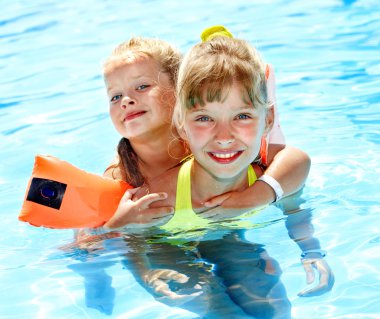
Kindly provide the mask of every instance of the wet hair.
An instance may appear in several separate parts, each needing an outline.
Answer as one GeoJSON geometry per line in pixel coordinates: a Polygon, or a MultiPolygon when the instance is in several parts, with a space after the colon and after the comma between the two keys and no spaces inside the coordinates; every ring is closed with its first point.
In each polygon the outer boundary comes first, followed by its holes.
{"type": "MultiPolygon", "coordinates": [[[[174,90],[176,84],[177,74],[181,58],[180,52],[174,47],[167,42],[159,39],[138,37],[134,37],[129,40],[118,45],[114,50],[109,58],[105,62],[103,66],[103,73],[106,75],[119,67],[133,62],[137,60],[151,58],[157,63],[160,71],[168,75],[171,84],[174,90]]],[[[123,137],[119,142],[117,149],[119,157],[119,162],[106,169],[119,168],[123,179],[131,185],[135,187],[141,186],[144,182],[144,177],[140,171],[138,164],[138,157],[128,139],[123,137]]]]}
{"type": "Polygon", "coordinates": [[[254,108],[266,111],[269,106],[267,92],[265,73],[265,65],[256,49],[244,40],[217,36],[208,41],[200,43],[194,46],[184,58],[179,71],[176,90],[177,94],[177,101],[173,116],[173,121],[177,129],[181,129],[184,124],[186,112],[197,106],[204,106],[206,102],[222,101],[228,92],[228,89],[235,83],[240,84],[254,108]]]}

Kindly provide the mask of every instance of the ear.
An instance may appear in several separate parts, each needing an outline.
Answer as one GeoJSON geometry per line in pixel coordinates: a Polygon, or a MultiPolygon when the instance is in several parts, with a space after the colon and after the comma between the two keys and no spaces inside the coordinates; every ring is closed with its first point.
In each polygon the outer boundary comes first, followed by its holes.
{"type": "Polygon", "coordinates": [[[274,122],[274,107],[272,104],[269,109],[267,111],[265,122],[265,129],[264,133],[265,135],[269,133],[271,130],[273,126],[274,122]]]}

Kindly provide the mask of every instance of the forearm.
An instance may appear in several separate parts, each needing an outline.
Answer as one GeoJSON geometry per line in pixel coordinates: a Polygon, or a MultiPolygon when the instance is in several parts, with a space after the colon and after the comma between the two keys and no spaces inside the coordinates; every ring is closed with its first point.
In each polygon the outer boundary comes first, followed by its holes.
{"type": "MultiPolygon", "coordinates": [[[[268,160],[269,158],[269,167],[265,170],[264,175],[268,175],[272,177],[281,185],[283,192],[283,197],[293,194],[300,190],[304,184],[309,172],[310,166],[310,159],[308,155],[302,151],[294,147],[282,145],[272,144],[269,147],[268,160]]],[[[239,196],[238,207],[244,207],[255,208],[269,204],[276,200],[276,195],[274,189],[265,182],[258,180],[252,186],[241,192],[239,196]]]]}
{"type": "Polygon", "coordinates": [[[263,174],[273,177],[281,186],[284,192],[283,196],[285,197],[294,193],[301,189],[307,178],[310,168],[311,163],[310,158],[306,153],[292,146],[286,146],[278,151],[278,145],[269,145],[269,155],[268,157],[271,161],[269,166],[263,174]],[[270,156],[270,154],[276,152],[275,156],[270,156]]]}
{"type": "MultiPolygon", "coordinates": [[[[283,191],[283,196],[287,196],[296,192],[301,189],[308,175],[310,167],[310,159],[307,154],[296,148],[279,144],[270,144],[268,154],[269,166],[264,173],[264,175],[270,176],[276,180],[280,185],[283,191]]],[[[266,182],[258,179],[253,185],[240,192],[233,192],[226,195],[221,195],[206,202],[206,207],[220,206],[222,208],[237,211],[235,215],[273,203],[277,197],[273,187],[266,182]]],[[[256,174],[259,178],[261,174],[256,171],[256,174]]]]}
{"type": "Polygon", "coordinates": [[[318,239],[314,237],[314,227],[312,221],[312,213],[311,209],[300,209],[299,205],[302,201],[299,195],[295,195],[284,199],[280,205],[284,212],[287,217],[285,224],[288,231],[289,236],[299,247],[302,252],[310,250],[320,250],[321,247],[318,239]]]}
{"type": "Polygon", "coordinates": [[[146,251],[149,250],[148,245],[144,239],[140,237],[130,236],[126,241],[126,243],[130,249],[125,255],[126,259],[123,262],[135,278],[141,285],[145,287],[145,283],[144,278],[147,272],[151,270],[151,266],[150,261],[146,254],[146,251]]]}

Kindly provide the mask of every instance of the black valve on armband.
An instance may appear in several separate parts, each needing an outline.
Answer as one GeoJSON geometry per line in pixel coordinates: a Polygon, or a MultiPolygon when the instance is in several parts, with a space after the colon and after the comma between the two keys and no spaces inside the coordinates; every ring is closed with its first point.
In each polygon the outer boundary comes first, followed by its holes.
{"type": "Polygon", "coordinates": [[[67,185],[63,183],[52,180],[39,178],[34,177],[31,182],[31,183],[26,200],[30,201],[46,206],[59,210],[60,209],[67,185]]]}

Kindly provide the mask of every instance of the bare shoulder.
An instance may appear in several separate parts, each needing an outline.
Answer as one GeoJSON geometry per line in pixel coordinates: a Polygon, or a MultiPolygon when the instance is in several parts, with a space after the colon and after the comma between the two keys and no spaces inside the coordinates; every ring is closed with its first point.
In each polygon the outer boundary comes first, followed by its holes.
{"type": "Polygon", "coordinates": [[[103,174],[104,177],[106,177],[114,179],[118,179],[123,180],[123,175],[120,168],[119,163],[119,158],[117,157],[115,157],[113,161],[110,164],[105,170],[103,174]]]}
{"type": "Polygon", "coordinates": [[[146,186],[141,187],[137,194],[136,194],[138,199],[148,194],[158,193],[165,192],[168,196],[166,200],[159,201],[151,204],[151,207],[168,205],[170,206],[174,205],[176,193],[177,179],[178,174],[179,170],[179,167],[175,167],[156,177],[150,180],[149,181],[146,186]]]}
{"type": "Polygon", "coordinates": [[[181,167],[174,167],[160,175],[149,181],[149,185],[150,189],[151,190],[155,192],[159,191],[164,192],[162,191],[167,192],[171,190],[176,188],[179,169],[181,167]]]}
{"type": "Polygon", "coordinates": [[[108,166],[103,174],[104,177],[107,177],[113,179],[118,179],[123,180],[123,175],[122,177],[121,171],[119,167],[109,166],[109,168],[108,166]]]}

